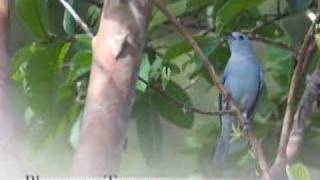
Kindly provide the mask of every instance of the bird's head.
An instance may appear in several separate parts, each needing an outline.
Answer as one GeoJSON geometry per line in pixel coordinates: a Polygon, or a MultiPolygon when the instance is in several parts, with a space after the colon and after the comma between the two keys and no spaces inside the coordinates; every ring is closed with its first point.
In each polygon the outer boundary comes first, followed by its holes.
{"type": "Polygon", "coordinates": [[[232,32],[228,37],[228,42],[230,49],[232,53],[245,53],[252,52],[253,50],[253,46],[251,42],[247,36],[242,33],[238,32],[232,32]]]}

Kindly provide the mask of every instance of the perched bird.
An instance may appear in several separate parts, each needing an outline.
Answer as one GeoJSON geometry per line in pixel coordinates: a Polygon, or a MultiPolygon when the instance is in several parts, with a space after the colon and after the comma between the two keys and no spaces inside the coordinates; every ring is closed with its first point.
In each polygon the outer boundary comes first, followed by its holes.
{"type": "MultiPolygon", "coordinates": [[[[239,108],[245,120],[244,125],[244,129],[250,129],[252,120],[253,120],[258,100],[261,92],[263,81],[263,70],[255,54],[253,46],[247,36],[239,32],[233,32],[228,37],[228,42],[231,52],[231,56],[226,66],[222,77],[221,78],[221,82],[230,95],[233,100],[239,108]]],[[[213,158],[214,167],[218,169],[222,170],[228,155],[230,144],[230,140],[232,132],[232,124],[236,121],[234,115],[228,114],[220,116],[222,125],[220,138],[213,158]]],[[[219,94],[219,109],[223,110],[227,109],[225,100],[219,94]]]]}

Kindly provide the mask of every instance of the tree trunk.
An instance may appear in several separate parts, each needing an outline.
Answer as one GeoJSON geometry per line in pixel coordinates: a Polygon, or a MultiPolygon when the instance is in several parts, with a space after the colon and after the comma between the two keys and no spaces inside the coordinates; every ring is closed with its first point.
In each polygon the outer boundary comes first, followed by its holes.
{"type": "Polygon", "coordinates": [[[12,102],[10,98],[10,90],[8,52],[8,42],[7,44],[9,33],[9,0],[0,0],[0,170],[0,179],[9,178],[22,175],[23,171],[22,164],[22,155],[23,149],[21,145],[23,142],[22,137],[23,131],[23,122],[19,122],[12,108],[12,102]]]}
{"type": "Polygon", "coordinates": [[[126,134],[127,124],[132,98],[134,95],[137,73],[146,38],[148,18],[150,14],[152,6],[152,1],[148,0],[105,0],[98,33],[92,41],[93,53],[93,60],[85,108],[79,148],[76,154],[72,173],[76,176],[95,176],[114,175],[118,173],[121,158],[126,134]]]}

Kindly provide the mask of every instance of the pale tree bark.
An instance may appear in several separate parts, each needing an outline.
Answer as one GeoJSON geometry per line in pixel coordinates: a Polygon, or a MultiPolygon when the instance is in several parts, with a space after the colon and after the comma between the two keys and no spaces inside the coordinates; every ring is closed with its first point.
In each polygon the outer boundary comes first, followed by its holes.
{"type": "Polygon", "coordinates": [[[128,117],[134,92],[138,69],[146,38],[148,18],[151,12],[152,4],[152,0],[105,0],[99,30],[92,42],[93,52],[93,63],[91,69],[90,79],[85,108],[83,123],[80,140],[80,144],[74,160],[73,171],[73,176],[95,176],[114,175],[118,173],[125,140],[128,117]]]}
{"type": "Polygon", "coordinates": [[[10,89],[8,53],[8,47],[9,25],[9,0],[0,0],[0,170],[0,179],[16,176],[21,176],[23,172],[22,158],[23,154],[22,141],[24,130],[23,121],[19,122],[13,110],[12,102],[10,98],[10,89]]]}
{"type": "Polygon", "coordinates": [[[306,127],[307,129],[308,121],[310,116],[313,111],[313,107],[316,102],[320,99],[320,70],[317,68],[312,75],[307,77],[307,82],[305,90],[298,107],[294,117],[294,122],[290,135],[288,145],[286,150],[287,154],[287,158],[289,162],[295,159],[295,158],[299,152],[300,147],[304,137],[305,131],[306,127]]]}

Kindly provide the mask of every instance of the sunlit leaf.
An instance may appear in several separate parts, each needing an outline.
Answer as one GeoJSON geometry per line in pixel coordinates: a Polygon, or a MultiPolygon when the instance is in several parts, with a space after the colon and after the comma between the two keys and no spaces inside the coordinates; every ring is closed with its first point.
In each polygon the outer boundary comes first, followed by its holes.
{"type": "Polygon", "coordinates": [[[311,178],[308,170],[302,163],[298,163],[296,164],[295,164],[291,166],[287,166],[286,171],[289,178],[289,180],[311,180],[311,178]]]}

